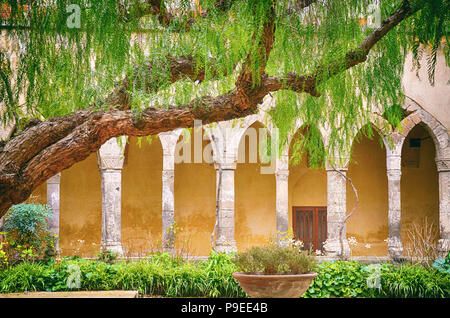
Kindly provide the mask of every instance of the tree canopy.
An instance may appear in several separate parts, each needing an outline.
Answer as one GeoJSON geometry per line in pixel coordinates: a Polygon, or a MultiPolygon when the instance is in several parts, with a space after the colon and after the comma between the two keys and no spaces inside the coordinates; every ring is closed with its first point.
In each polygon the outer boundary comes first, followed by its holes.
{"type": "MultiPolygon", "coordinates": [[[[275,97],[276,105],[269,113],[280,132],[281,140],[286,141],[298,117],[312,128],[327,125],[331,131],[330,146],[344,147],[357,125],[369,122],[369,115],[376,106],[395,127],[400,115],[402,101],[401,78],[406,54],[411,51],[417,68],[423,52],[428,51],[427,65],[430,83],[433,83],[437,49],[442,47],[449,65],[448,37],[450,4],[448,0],[278,0],[88,0],[26,1],[2,0],[0,7],[0,27],[5,45],[0,48],[0,100],[1,122],[15,124],[14,134],[0,146],[0,216],[12,204],[21,202],[28,197],[32,190],[51,176],[85,158],[100,147],[109,138],[122,135],[144,136],[183,127],[192,127],[195,119],[208,123],[243,117],[256,112],[264,97],[270,94],[275,97]]],[[[304,147],[311,153],[322,151],[317,142],[317,129],[311,129],[304,147]]]]}

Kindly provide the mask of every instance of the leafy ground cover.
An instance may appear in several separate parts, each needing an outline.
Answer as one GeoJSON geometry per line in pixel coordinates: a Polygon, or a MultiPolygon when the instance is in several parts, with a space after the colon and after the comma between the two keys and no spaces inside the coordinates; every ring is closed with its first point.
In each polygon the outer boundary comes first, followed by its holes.
{"type": "MultiPolygon", "coordinates": [[[[230,255],[212,253],[206,261],[188,262],[165,253],[159,253],[142,260],[133,262],[119,261],[114,263],[110,261],[88,260],[75,257],[67,258],[57,261],[51,258],[48,262],[26,261],[0,271],[0,292],[5,293],[32,291],[104,290],[138,290],[141,295],[151,295],[167,297],[247,297],[231,274],[237,269],[230,255]]],[[[450,274],[433,267],[424,267],[419,265],[405,264],[398,266],[391,264],[382,264],[364,265],[354,261],[320,262],[315,269],[319,274],[304,296],[308,298],[337,297],[420,297],[446,298],[450,297],[450,274]]]]}

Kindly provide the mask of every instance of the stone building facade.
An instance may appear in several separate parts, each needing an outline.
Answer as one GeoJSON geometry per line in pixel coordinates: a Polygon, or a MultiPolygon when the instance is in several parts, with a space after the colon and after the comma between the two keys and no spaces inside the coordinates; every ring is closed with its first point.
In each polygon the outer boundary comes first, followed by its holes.
{"type": "MultiPolygon", "coordinates": [[[[327,163],[323,169],[311,169],[306,160],[296,166],[290,164],[291,146],[294,140],[302,137],[303,123],[299,120],[287,146],[268,165],[258,157],[252,162],[246,159],[252,157],[251,139],[256,140],[259,149],[261,136],[249,133],[249,128],[267,128],[269,135],[274,135],[274,125],[265,111],[274,100],[267,98],[259,113],[236,121],[221,122],[207,127],[194,127],[193,134],[199,133],[200,139],[188,138],[183,130],[176,130],[152,136],[149,143],[129,137],[114,138],[105,143],[96,154],[51,178],[33,193],[40,202],[48,204],[54,215],[50,223],[52,231],[59,236],[58,247],[63,255],[95,256],[100,250],[110,250],[125,256],[142,256],[155,249],[174,248],[194,256],[207,256],[212,247],[219,251],[234,251],[265,243],[270,239],[289,232],[299,236],[299,212],[305,207],[315,211],[325,211],[326,217],[321,229],[327,240],[321,242],[320,250],[326,255],[337,256],[342,249],[346,255],[399,257],[404,255],[410,238],[407,231],[409,225],[426,219],[436,227],[438,248],[443,252],[450,250],[450,92],[448,82],[450,71],[440,54],[436,76],[436,87],[429,86],[424,73],[417,77],[406,71],[404,76],[405,110],[406,116],[398,129],[386,129],[386,121],[374,112],[371,121],[376,135],[373,140],[358,137],[361,127],[356,127],[352,151],[334,154],[334,164],[327,163]],[[358,207],[343,229],[342,243],[340,237],[342,221],[354,206],[355,198],[346,176],[351,178],[359,193],[358,207]],[[190,159],[180,162],[179,157],[190,159]]],[[[324,128],[320,131],[324,146],[329,142],[329,131],[324,128]]]]}
{"type": "MultiPolygon", "coordinates": [[[[303,191],[289,183],[290,178],[298,178],[298,168],[289,165],[289,146],[276,158],[272,174],[261,175],[262,162],[251,164],[239,161],[239,151],[248,128],[266,125],[270,132],[273,126],[263,112],[237,122],[222,122],[208,129],[204,128],[202,135],[202,152],[206,145],[211,144],[213,163],[207,163],[176,163],[176,155],[184,141],[182,129],[160,134],[150,143],[138,147],[134,138],[120,142],[115,137],[104,144],[97,154],[70,169],[73,173],[64,171],[48,180],[46,186],[36,191],[37,196],[46,192],[46,200],[54,214],[52,229],[66,243],[60,244],[65,254],[80,252],[89,257],[84,240],[73,235],[80,230],[101,232],[98,249],[111,250],[122,255],[141,255],[164,242],[164,247],[186,248],[170,240],[173,222],[188,231],[194,248],[185,250],[195,256],[205,256],[213,243],[217,251],[232,251],[263,243],[278,233],[293,231],[293,208],[298,205],[294,191],[303,191]],[[242,203],[251,196],[252,182],[247,180],[257,179],[267,186],[265,191],[253,193],[253,202],[242,203]],[[147,187],[146,178],[160,178],[159,189],[147,187]],[[79,250],[67,248],[68,242],[64,232],[74,241],[81,242],[79,250]],[[136,201],[146,201],[146,193],[156,192],[162,197],[140,204],[136,201]],[[141,197],[126,197],[134,190],[124,191],[126,185],[131,186],[141,197]],[[158,174],[141,168],[146,163],[160,170],[158,174]],[[97,190],[91,191],[95,183],[85,182],[84,177],[97,180],[97,190]],[[88,210],[84,217],[76,216],[78,208],[88,210]],[[181,177],[190,181],[177,184],[178,171],[181,177]],[[67,195],[73,196],[62,208],[61,203],[67,195]],[[149,234],[147,244],[145,236],[138,239],[139,231],[149,234]],[[211,180],[215,176],[215,183],[221,182],[220,192],[211,180]],[[152,212],[145,213],[147,202],[151,205],[152,212]],[[97,203],[97,207],[85,200],[86,196],[97,203]],[[133,175],[124,177],[131,169],[136,170],[133,175]],[[252,205],[261,213],[250,211],[252,205]],[[134,219],[133,223],[127,223],[126,217],[134,219]],[[268,206],[257,204],[268,200],[268,206]],[[208,171],[206,176],[201,173],[202,168],[208,171]],[[140,177],[142,184],[133,184],[140,177]],[[218,199],[217,214],[215,203],[217,194],[218,199]],[[214,242],[209,239],[214,230],[214,242]],[[185,210],[191,210],[191,214],[184,215],[185,210]],[[98,167],[96,176],[91,170],[98,167]],[[208,191],[203,191],[201,187],[209,187],[208,191]],[[195,170],[187,173],[189,166],[195,170]],[[260,169],[249,169],[253,165],[260,169]],[[142,152],[140,158],[133,158],[142,152]],[[129,166],[136,161],[136,167],[129,166]],[[59,213],[66,213],[62,219],[59,213]],[[159,151],[151,148],[162,147],[159,151]],[[82,194],[83,188],[89,192],[82,194]],[[101,221],[101,229],[96,227],[101,221]],[[160,217],[154,216],[159,211],[160,217]]],[[[408,216],[419,220],[428,215],[439,229],[438,248],[443,251],[450,250],[450,139],[448,131],[439,121],[408,97],[405,109],[411,114],[402,121],[401,129],[384,133],[381,129],[384,119],[374,114],[372,123],[384,143],[383,147],[369,140],[359,153],[385,152],[385,162],[378,162],[384,175],[377,174],[376,178],[384,181],[370,181],[371,173],[359,174],[352,166],[361,164],[353,162],[349,155],[340,153],[339,157],[344,158],[338,166],[327,164],[326,169],[299,168],[307,173],[299,181],[322,180],[321,193],[327,201],[320,203],[326,206],[326,241],[322,251],[327,255],[336,256],[341,252],[339,237],[341,223],[352,207],[351,189],[344,176],[350,174],[360,193],[360,206],[354,215],[361,214],[355,224],[348,222],[343,234],[344,253],[371,257],[371,249],[368,245],[381,244],[375,256],[383,256],[383,248],[388,256],[396,258],[403,255],[405,235],[402,231],[403,205],[406,200],[424,209],[428,207],[435,211],[416,211],[408,216]],[[434,156],[434,162],[423,173],[428,180],[434,173],[434,185],[421,190],[430,193],[423,198],[412,198],[411,184],[402,184],[402,171],[418,169],[402,166],[402,157],[414,132],[422,136],[421,165],[434,156]],[[364,210],[372,211],[379,202],[376,193],[384,190],[384,211],[377,212],[386,223],[381,231],[387,238],[369,234],[376,227],[364,210]],[[367,247],[365,252],[357,251],[349,238],[355,236],[367,247]]],[[[309,190],[304,187],[303,195],[314,196],[315,185],[309,190]]],[[[328,139],[325,129],[322,133],[324,144],[328,139]]],[[[186,144],[194,150],[195,144],[189,140],[186,144]]],[[[304,201],[304,205],[310,206],[313,199],[304,201]]],[[[246,152],[249,157],[249,146],[246,142],[246,152]]],[[[299,120],[296,127],[303,127],[299,120]]],[[[358,150],[354,149],[353,154],[358,155],[358,150]]],[[[420,188],[420,183],[412,186],[420,188]]]]}

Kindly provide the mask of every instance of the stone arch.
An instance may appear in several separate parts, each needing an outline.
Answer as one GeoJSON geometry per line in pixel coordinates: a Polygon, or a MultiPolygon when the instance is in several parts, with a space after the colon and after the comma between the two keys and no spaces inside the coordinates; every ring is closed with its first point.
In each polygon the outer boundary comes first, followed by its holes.
{"type": "Polygon", "coordinates": [[[435,160],[436,150],[436,146],[429,130],[426,125],[420,122],[410,129],[404,139],[409,141],[409,138],[420,139],[420,147],[412,147],[410,143],[404,142],[401,148],[402,161],[401,168],[401,230],[401,237],[405,256],[412,256],[416,253],[411,247],[410,235],[412,234],[413,226],[418,226],[423,230],[426,221],[428,230],[433,224],[433,230],[436,230],[435,244],[439,238],[438,232],[439,224],[439,178],[435,160]]]}
{"type": "MultiPolygon", "coordinates": [[[[275,175],[272,173],[268,174],[262,173],[261,167],[263,167],[258,154],[255,162],[242,162],[238,161],[236,165],[235,176],[235,231],[236,245],[239,250],[244,250],[254,245],[259,245],[267,243],[269,239],[275,238],[276,232],[276,188],[275,175]]],[[[241,147],[237,144],[238,156],[240,151],[248,154],[249,150],[249,144],[246,140],[246,131],[239,133],[241,147]]],[[[249,125],[247,129],[254,128],[267,128],[258,120],[251,120],[252,124],[249,125]]],[[[257,144],[255,148],[259,149],[260,138],[259,134],[255,133],[257,144]]]]}
{"type": "MultiPolygon", "coordinates": [[[[380,146],[379,134],[377,129],[372,122],[368,124],[374,129],[374,135],[371,139],[360,132],[366,127],[364,125],[359,129],[352,142],[351,155],[348,165],[347,175],[352,181],[358,192],[359,201],[356,212],[347,220],[347,238],[353,237],[357,240],[348,240],[353,256],[387,256],[387,240],[389,233],[388,210],[388,186],[386,170],[386,152],[383,141],[380,146]]],[[[352,210],[356,201],[356,197],[349,183],[347,181],[346,188],[346,209],[348,213],[352,210]]]]}
{"type": "MultiPolygon", "coordinates": [[[[289,171],[289,176],[287,188],[288,194],[288,215],[289,227],[293,232],[295,238],[301,239],[301,235],[298,231],[303,226],[298,226],[294,227],[294,223],[299,225],[298,218],[298,212],[294,212],[294,209],[315,208],[327,207],[327,173],[323,166],[313,167],[309,164],[308,153],[301,153],[301,161],[293,163],[292,158],[295,144],[300,138],[304,138],[305,130],[308,125],[300,125],[296,130],[295,134],[291,137],[289,145],[289,161],[288,165],[289,171]]],[[[322,147],[324,147],[324,142],[323,133],[319,131],[322,147]]],[[[313,224],[316,221],[314,218],[313,224]]],[[[319,249],[321,248],[319,244],[319,249]]]]}
{"type": "Polygon", "coordinates": [[[437,120],[430,114],[423,109],[416,103],[412,99],[407,98],[407,103],[409,103],[408,109],[414,109],[413,113],[407,116],[400,124],[400,129],[398,132],[405,137],[406,137],[409,133],[417,124],[422,123],[429,133],[432,138],[435,145],[436,151],[436,158],[450,158],[450,136],[446,128],[437,120]]]}

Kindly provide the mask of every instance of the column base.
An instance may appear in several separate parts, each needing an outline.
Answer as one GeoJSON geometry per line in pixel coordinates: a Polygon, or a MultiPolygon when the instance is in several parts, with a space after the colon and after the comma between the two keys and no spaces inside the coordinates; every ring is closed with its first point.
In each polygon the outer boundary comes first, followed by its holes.
{"type": "Polygon", "coordinates": [[[236,243],[234,240],[230,241],[221,240],[217,240],[216,243],[215,250],[218,252],[224,253],[229,254],[227,253],[237,252],[237,248],[236,243]]]}
{"type": "Polygon", "coordinates": [[[120,243],[105,243],[101,245],[101,252],[111,251],[117,255],[117,257],[122,257],[124,256],[122,244],[120,243]]]}
{"type": "Polygon", "coordinates": [[[350,256],[351,252],[347,239],[343,239],[343,249],[342,254],[344,255],[341,255],[341,245],[339,240],[326,241],[324,245],[324,251],[326,256],[331,257],[342,257],[346,258],[350,256]]]}
{"type": "Polygon", "coordinates": [[[438,242],[438,251],[441,255],[441,256],[445,257],[450,251],[450,238],[446,238],[444,239],[439,239],[438,242]]]}
{"type": "Polygon", "coordinates": [[[395,260],[402,259],[403,257],[403,248],[400,239],[396,238],[389,238],[388,241],[388,253],[389,257],[395,260]]]}

